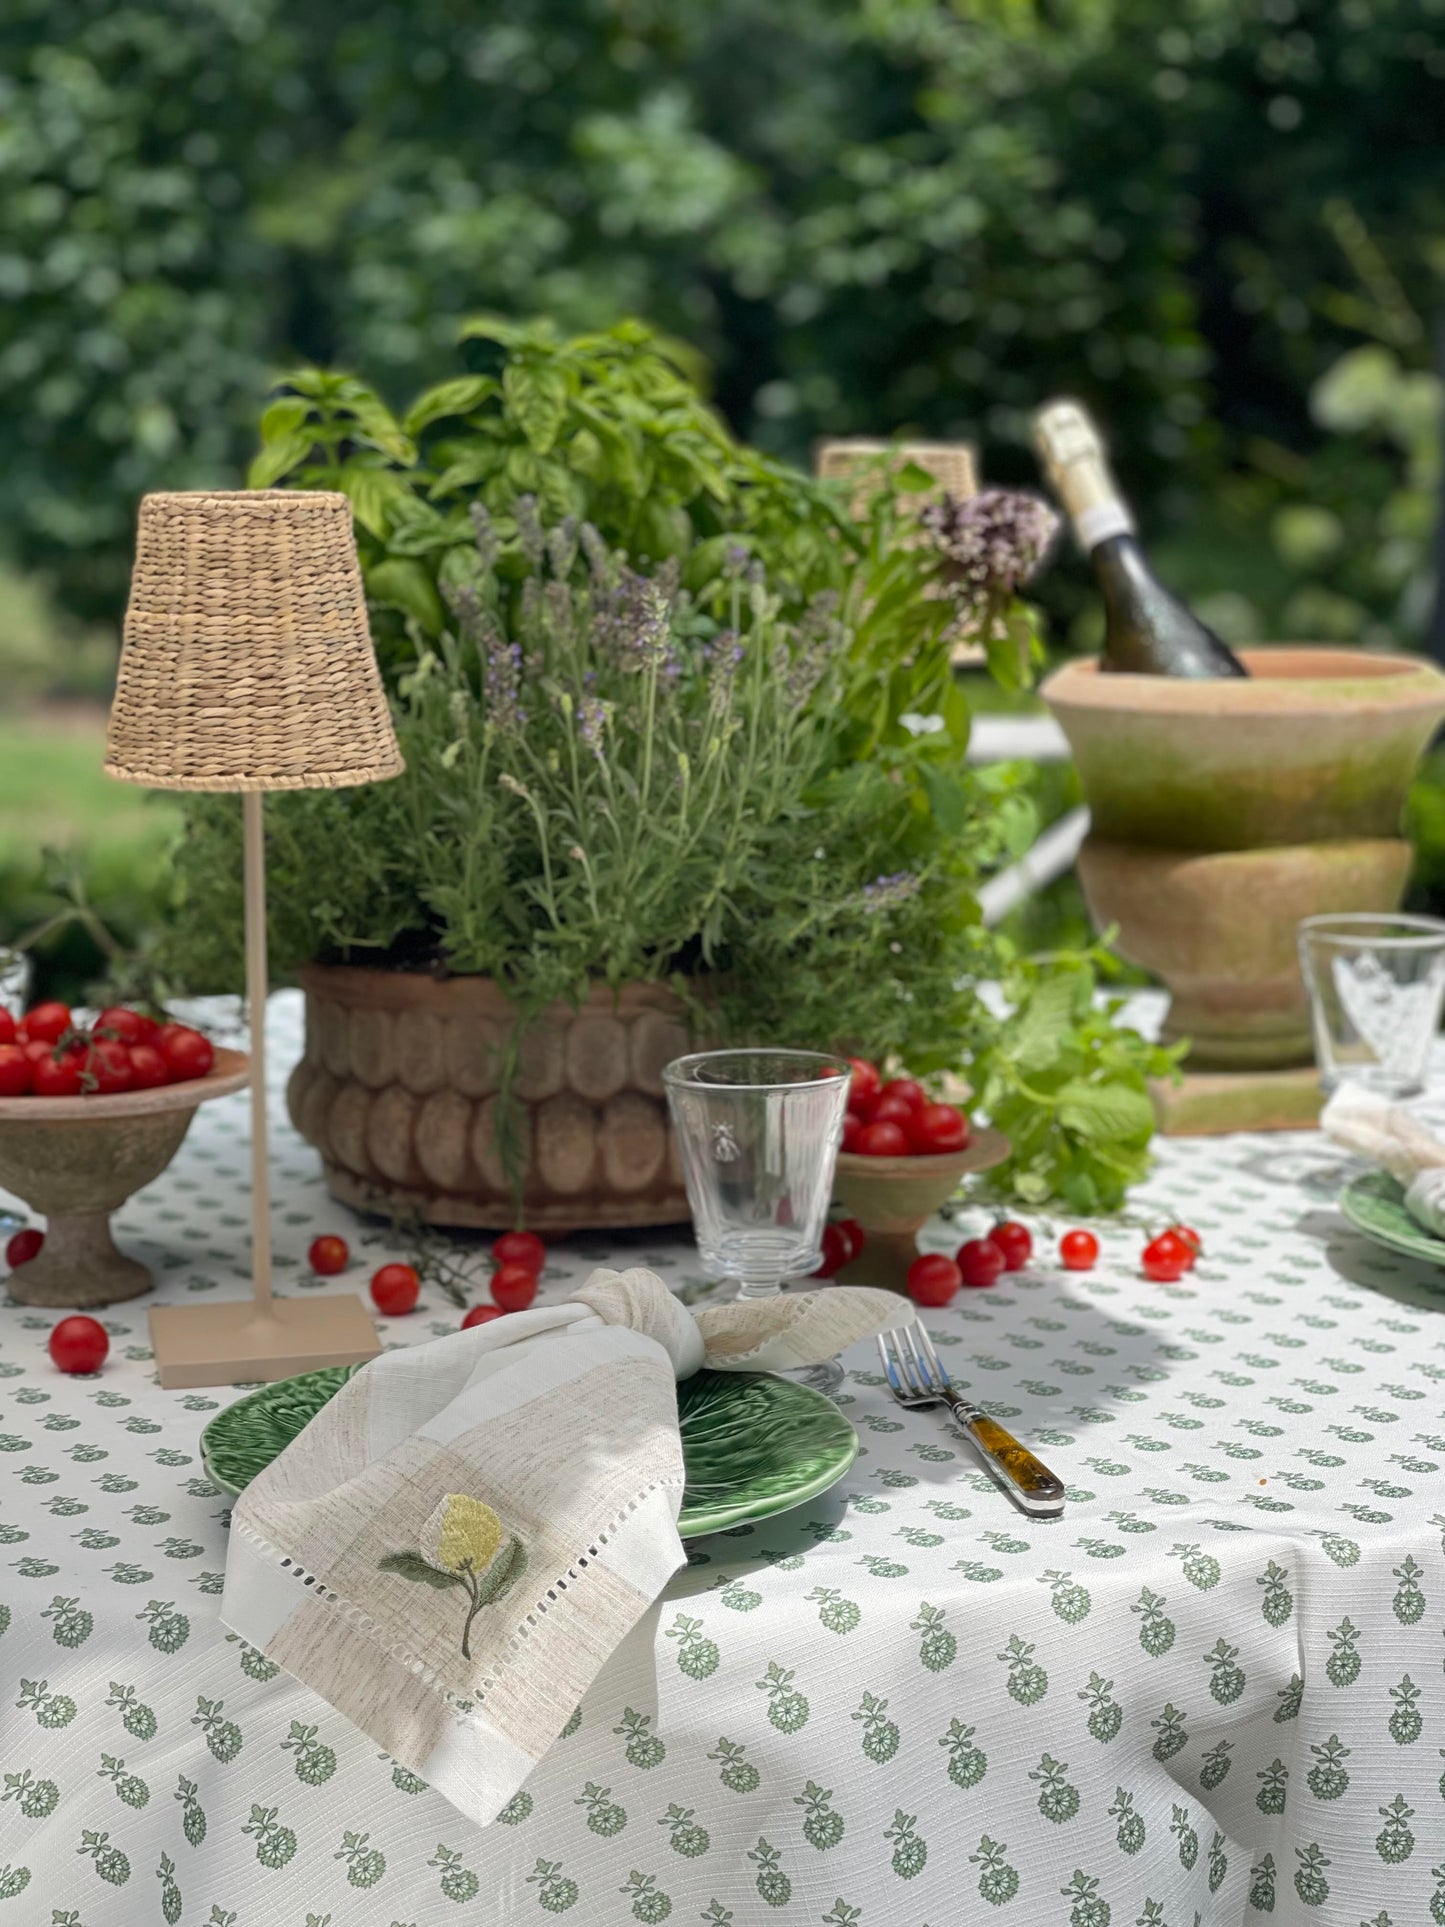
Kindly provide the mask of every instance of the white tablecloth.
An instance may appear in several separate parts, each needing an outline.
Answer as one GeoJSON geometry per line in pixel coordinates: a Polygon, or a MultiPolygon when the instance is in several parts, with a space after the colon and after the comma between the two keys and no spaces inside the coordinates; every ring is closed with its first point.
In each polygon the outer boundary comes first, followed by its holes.
{"type": "MultiPolygon", "coordinates": [[[[1069,1479],[1065,1520],[1033,1525],[1011,1511],[940,1417],[893,1407],[865,1350],[851,1357],[847,1399],[864,1447],[844,1484],[796,1513],[694,1545],[693,1563],[612,1664],[499,1827],[474,1829],[310,1695],[229,1640],[216,1619],[228,1508],[201,1473],[198,1433],[229,1392],[166,1394],[154,1384],[142,1301],[106,1314],[114,1349],[99,1381],[60,1378],[43,1352],[52,1317],[14,1306],[0,1313],[0,1675],[5,1690],[0,1922],[125,1927],[159,1918],[215,1927],[430,1927],[437,1922],[752,1922],[904,1927],[998,1918],[1008,1927],[1173,1927],[1246,1921],[1413,1924],[1445,1919],[1445,1297],[1435,1273],[1356,1237],[1332,1209],[1339,1164],[1316,1138],[1242,1137],[1166,1144],[1134,1215],[1196,1224],[1208,1255],[1185,1285],[1158,1288],[1137,1276],[1138,1226],[1103,1227],[1103,1262],[1087,1276],[1038,1266],[927,1320],[955,1373],[1069,1479]]],[[[166,1300],[246,1289],[245,1107],[240,1097],[206,1107],[171,1170],[120,1216],[121,1239],[156,1268],[166,1300]]],[[[274,1171],[281,1289],[360,1288],[387,1248],[323,1193],[314,1157],[283,1122],[278,1071],[274,1171]],[[309,1280],[303,1254],[320,1230],[347,1234],[359,1261],[335,1287],[309,1280]]],[[[559,1245],[543,1293],[561,1298],[600,1260],[650,1263],[683,1289],[703,1286],[684,1242],[642,1235],[559,1245]]],[[[383,1327],[391,1345],[454,1329],[458,1314],[432,1290],[417,1313],[383,1327]]],[[[296,1055],[297,1004],[281,996],[270,1013],[277,1067],[296,1055]]]]}

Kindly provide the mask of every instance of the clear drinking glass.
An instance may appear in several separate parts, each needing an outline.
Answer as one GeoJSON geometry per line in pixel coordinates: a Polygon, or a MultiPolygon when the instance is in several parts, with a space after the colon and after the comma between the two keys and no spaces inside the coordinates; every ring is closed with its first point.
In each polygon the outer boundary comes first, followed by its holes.
{"type": "Polygon", "coordinates": [[[6,1009],[17,1019],[24,1013],[32,981],[33,967],[29,954],[0,945],[0,1008],[6,1009]]]}
{"type": "Polygon", "coordinates": [[[1301,969],[1310,998],[1316,1060],[1326,1094],[1348,1079],[1393,1099],[1417,1095],[1424,1089],[1427,1066],[1445,998],[1445,922],[1418,916],[1348,913],[1307,918],[1298,926],[1301,969]]]}
{"type": "MultiPolygon", "coordinates": [[[[811,1052],[770,1049],[741,1049],[696,1053],[671,1062],[663,1072],[699,1249],[704,1266],[712,1275],[737,1281],[741,1300],[777,1295],[784,1279],[812,1274],[818,1265],[849,1089],[849,1067],[843,1060],[811,1052]]],[[[822,1389],[835,1389],[843,1374],[835,1363],[796,1374],[822,1389]]]]}

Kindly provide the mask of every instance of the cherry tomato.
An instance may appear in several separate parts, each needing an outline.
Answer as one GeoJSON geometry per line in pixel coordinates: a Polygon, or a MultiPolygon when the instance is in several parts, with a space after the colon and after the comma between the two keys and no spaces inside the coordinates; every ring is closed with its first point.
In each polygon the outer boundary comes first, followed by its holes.
{"type": "Polygon", "coordinates": [[[170,1082],[189,1081],[207,1076],[214,1065],[214,1050],[209,1040],[193,1028],[177,1024],[167,1024],[159,1030],[155,1041],[167,1064],[170,1082]]]}
{"type": "Polygon", "coordinates": [[[842,1128],[840,1149],[848,1152],[857,1151],[858,1141],[865,1126],[865,1120],[850,1109],[845,1115],[842,1128]]]}
{"type": "Polygon", "coordinates": [[[884,1095],[874,1104],[869,1119],[869,1123],[895,1122],[907,1131],[911,1128],[918,1110],[899,1097],[884,1095]]]}
{"type": "Polygon", "coordinates": [[[848,1237],[837,1223],[829,1223],[824,1227],[821,1237],[821,1261],[812,1275],[819,1278],[832,1278],[849,1261],[852,1254],[848,1237]]]}
{"type": "Polygon", "coordinates": [[[33,1067],[23,1048],[11,1042],[0,1044],[0,1097],[11,1097],[25,1095],[31,1090],[33,1067]]]}
{"type": "Polygon", "coordinates": [[[538,1283],[536,1274],[527,1267],[515,1264],[503,1264],[494,1273],[490,1281],[490,1289],[493,1300],[502,1311],[513,1312],[526,1310],[536,1298],[538,1283]]]}
{"type": "Polygon", "coordinates": [[[319,1276],[335,1276],[345,1271],[350,1261],[349,1247],[344,1239],[338,1235],[326,1234],[315,1238],[308,1248],[308,1261],[313,1271],[319,1276]]]}
{"type": "Polygon", "coordinates": [[[866,1124],[859,1136],[856,1149],[862,1155],[873,1157],[895,1157],[908,1155],[910,1148],[908,1139],[901,1125],[891,1121],[879,1121],[866,1124]]]}
{"type": "Polygon", "coordinates": [[[904,1102],[912,1110],[918,1110],[930,1101],[922,1085],[912,1078],[905,1076],[889,1080],[882,1085],[879,1094],[880,1101],[892,1098],[904,1102]]]}
{"type": "Polygon", "coordinates": [[[1191,1250],[1192,1256],[1189,1268],[1193,1269],[1193,1264],[1203,1252],[1203,1241],[1201,1236],[1196,1230],[1184,1225],[1173,1225],[1168,1229],[1191,1250]]]}
{"type": "Polygon", "coordinates": [[[109,1341],[106,1331],[98,1321],[86,1316],[73,1316],[62,1319],[53,1329],[48,1340],[49,1354],[57,1368],[64,1373],[75,1375],[88,1375],[97,1372],[108,1353],[109,1341]]]}
{"type": "Polygon", "coordinates": [[[31,1227],[22,1229],[13,1234],[5,1248],[5,1255],[8,1266],[13,1269],[28,1262],[39,1253],[45,1242],[45,1233],[31,1227]]]}
{"type": "Polygon", "coordinates": [[[10,1045],[15,1042],[17,1031],[16,1020],[8,1007],[0,1004],[0,1046],[10,1045]]]}
{"type": "Polygon", "coordinates": [[[1063,1235],[1060,1241],[1060,1258],[1064,1268],[1077,1271],[1091,1270],[1097,1262],[1099,1254],[1099,1244],[1095,1235],[1085,1230],[1071,1230],[1063,1235]]]}
{"type": "Polygon", "coordinates": [[[139,1043],[130,1047],[130,1059],[132,1075],[132,1087],[138,1090],[154,1088],[164,1085],[169,1081],[168,1067],[162,1054],[151,1044],[139,1043]]]}
{"type": "Polygon", "coordinates": [[[849,1058],[851,1070],[850,1083],[849,1109],[859,1116],[863,1121],[867,1121],[880,1090],[881,1082],[879,1071],[871,1062],[858,1058],[849,1058]]]}
{"type": "Polygon", "coordinates": [[[511,1231],[496,1238],[492,1252],[493,1261],[499,1267],[510,1265],[520,1266],[531,1271],[534,1276],[539,1275],[545,1265],[547,1253],[543,1240],[534,1233],[523,1231],[511,1231]]]}
{"type": "Polygon", "coordinates": [[[55,1055],[55,1046],[43,1040],[27,1040],[20,1043],[21,1033],[17,1031],[17,1042],[33,1067],[43,1059],[55,1055]]]}
{"type": "Polygon", "coordinates": [[[111,1006],[102,1010],[96,1019],[94,1029],[97,1035],[107,1035],[127,1046],[149,1042],[158,1028],[154,1021],[127,1007],[111,1006]]]}
{"type": "Polygon", "coordinates": [[[384,1316],[398,1316],[412,1311],[417,1304],[420,1286],[418,1274],[411,1266],[403,1263],[388,1263],[378,1269],[371,1280],[370,1291],[375,1304],[384,1316]]]}
{"type": "Polygon", "coordinates": [[[968,1240],[961,1245],[956,1255],[956,1260],[963,1284],[975,1288],[993,1287],[1006,1268],[1004,1251],[990,1238],[968,1240]]]}
{"type": "Polygon", "coordinates": [[[82,1095],[84,1088],[83,1078],[87,1053],[83,1050],[74,1050],[58,1055],[51,1049],[35,1063],[33,1074],[33,1090],[38,1097],[65,1097],[82,1095]]]}
{"type": "Polygon", "coordinates": [[[72,1016],[69,1006],[53,1001],[34,1006],[23,1018],[20,1029],[27,1041],[41,1041],[54,1045],[71,1028],[72,1016]]]}
{"type": "Polygon", "coordinates": [[[125,1044],[112,1040],[103,1040],[92,1045],[86,1053],[84,1063],[84,1080],[92,1084],[96,1094],[115,1094],[133,1088],[134,1077],[130,1051],[125,1044]]]}
{"type": "Polygon", "coordinates": [[[940,1307],[948,1304],[956,1294],[962,1280],[959,1266],[943,1254],[924,1254],[914,1260],[908,1268],[906,1279],[908,1293],[915,1303],[929,1307],[940,1307]]]}
{"type": "Polygon", "coordinates": [[[1026,1266],[1032,1253],[1033,1243],[1031,1235],[1026,1226],[1016,1221],[1005,1221],[995,1225],[988,1235],[990,1241],[998,1247],[1004,1258],[1004,1269],[1008,1271],[1021,1270],[1026,1266]]]}
{"type": "Polygon", "coordinates": [[[461,1329],[469,1329],[506,1315],[500,1307],[494,1304],[480,1304],[468,1310],[461,1323],[461,1329]]]}
{"type": "Polygon", "coordinates": [[[1147,1244],[1142,1255],[1142,1268],[1145,1276],[1154,1282],[1175,1282],[1194,1264],[1194,1254],[1188,1245],[1173,1232],[1166,1231],[1147,1244]]]}
{"type": "Polygon", "coordinates": [[[906,1127],[914,1151],[919,1154],[940,1154],[956,1152],[965,1148],[969,1141],[969,1122],[955,1106],[941,1103],[926,1103],[914,1112],[906,1127]]]}
{"type": "Polygon", "coordinates": [[[864,1228],[856,1219],[850,1218],[836,1221],[836,1228],[846,1241],[848,1248],[848,1262],[853,1262],[862,1252],[866,1243],[864,1228]]]}

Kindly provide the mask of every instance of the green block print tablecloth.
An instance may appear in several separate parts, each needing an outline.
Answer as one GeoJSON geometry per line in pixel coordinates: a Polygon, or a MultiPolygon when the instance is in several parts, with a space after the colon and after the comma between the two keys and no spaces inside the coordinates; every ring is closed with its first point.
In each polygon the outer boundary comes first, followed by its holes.
{"type": "MultiPolygon", "coordinates": [[[[403,1927],[543,1921],[923,1927],[996,1919],[1006,1927],[1167,1927],[1270,1922],[1409,1927],[1445,1917],[1445,1295],[1433,1270],[1368,1244],[1332,1208],[1339,1172],[1317,1139],[1244,1138],[1165,1144],[1139,1215],[1185,1217],[1205,1234],[1207,1259],[1179,1288],[1137,1278],[1138,1229],[1106,1226],[1101,1267],[1082,1277],[1039,1267],[928,1319],[955,1373],[1069,1479],[1063,1522],[1034,1525],[1012,1512],[937,1416],[893,1407],[865,1349],[852,1356],[846,1395],[864,1447],[843,1485],[793,1514],[692,1546],[693,1563],[610,1666],[500,1826],[480,1831],[218,1625],[227,1507],[201,1473],[198,1433],[227,1393],[164,1394],[153,1383],[142,1305],[115,1308],[111,1364],[98,1382],[60,1379],[43,1354],[50,1318],[11,1306],[0,1313],[0,1654],[6,1741],[0,1817],[0,1926],[403,1927]]],[[[244,1099],[207,1106],[172,1170],[122,1215],[122,1236],[160,1269],[166,1299],[245,1289],[244,1099]]],[[[305,1284],[304,1247],[318,1229],[359,1230],[322,1192],[313,1155],[285,1127],[278,1104],[275,1183],[283,1289],[305,1284]]],[[[701,1283],[685,1245],[640,1237],[563,1247],[544,1285],[561,1297],[599,1260],[650,1262],[682,1287],[701,1283]]],[[[430,1291],[419,1313],[384,1328],[387,1343],[414,1343],[457,1322],[430,1291]]],[[[271,1013],[277,1064],[296,1053],[297,1002],[278,997],[271,1013]]]]}

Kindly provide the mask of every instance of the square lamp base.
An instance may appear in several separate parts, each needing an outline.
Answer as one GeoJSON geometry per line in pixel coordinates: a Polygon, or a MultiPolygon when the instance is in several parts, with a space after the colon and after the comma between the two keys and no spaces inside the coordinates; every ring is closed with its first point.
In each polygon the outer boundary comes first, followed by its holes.
{"type": "Polygon", "coordinates": [[[264,1310],[250,1300],[200,1305],[155,1307],[149,1313],[151,1337],[161,1384],[165,1389],[184,1389],[256,1381],[275,1381],[318,1368],[364,1362],[379,1354],[380,1345],[374,1324],[357,1295],[277,1300],[264,1310]]]}

